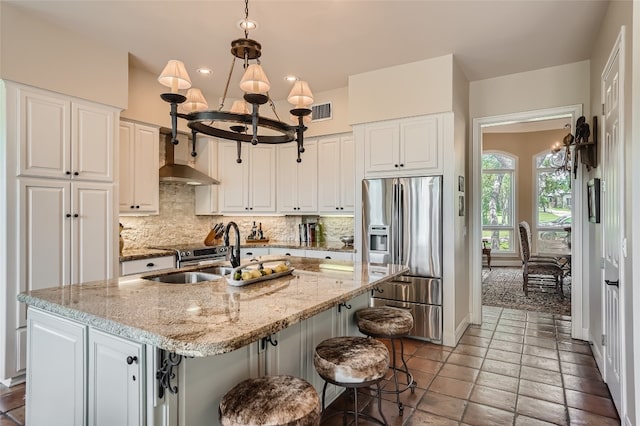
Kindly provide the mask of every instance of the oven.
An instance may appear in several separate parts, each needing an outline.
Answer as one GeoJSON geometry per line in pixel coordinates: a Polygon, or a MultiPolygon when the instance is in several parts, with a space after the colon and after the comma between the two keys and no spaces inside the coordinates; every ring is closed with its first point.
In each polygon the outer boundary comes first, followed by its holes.
{"type": "Polygon", "coordinates": [[[206,265],[225,260],[229,252],[230,248],[226,246],[206,246],[199,244],[176,244],[178,245],[162,246],[155,246],[150,248],[173,251],[176,253],[177,265],[178,268],[189,266],[206,265]]]}

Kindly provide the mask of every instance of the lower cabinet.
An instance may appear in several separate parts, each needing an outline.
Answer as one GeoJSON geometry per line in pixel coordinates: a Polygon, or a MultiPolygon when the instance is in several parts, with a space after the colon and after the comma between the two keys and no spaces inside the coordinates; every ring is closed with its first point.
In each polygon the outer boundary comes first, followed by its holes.
{"type": "Polygon", "coordinates": [[[51,425],[54,418],[57,425],[145,425],[145,396],[143,389],[146,378],[144,364],[145,346],[30,307],[28,314],[28,352],[26,421],[30,426],[51,425]]]}
{"type": "Polygon", "coordinates": [[[120,263],[120,276],[124,276],[128,275],[137,274],[176,267],[176,261],[175,256],[161,256],[152,258],[124,261],[120,263]]]}
{"type": "Polygon", "coordinates": [[[122,425],[145,425],[143,399],[144,345],[93,329],[89,329],[88,396],[88,406],[89,424],[97,426],[122,425]]]}

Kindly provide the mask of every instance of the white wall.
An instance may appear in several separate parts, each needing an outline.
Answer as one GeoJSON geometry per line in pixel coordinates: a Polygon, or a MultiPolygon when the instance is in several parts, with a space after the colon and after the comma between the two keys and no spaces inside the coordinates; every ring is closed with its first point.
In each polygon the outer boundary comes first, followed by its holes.
{"type": "MultiPolygon", "coordinates": [[[[633,4],[629,2],[611,2],[592,51],[590,88],[591,92],[590,104],[591,110],[599,114],[603,100],[601,94],[601,80],[602,72],[622,26],[626,25],[625,79],[623,88],[625,119],[623,133],[626,177],[624,199],[631,200],[632,184],[630,171],[638,167],[632,160],[632,128],[631,124],[632,110],[632,55],[634,48],[632,44],[632,26],[633,4]]],[[[632,291],[635,283],[631,259],[633,247],[629,244],[628,256],[624,260],[624,281],[621,286],[625,299],[625,317],[623,321],[626,327],[623,339],[626,345],[627,381],[626,405],[628,418],[635,424],[634,420],[638,415],[635,405],[635,388],[633,380],[634,362],[637,355],[633,351],[633,296],[632,291]]],[[[589,278],[587,285],[590,299],[589,328],[596,350],[603,354],[599,338],[602,333],[602,277],[600,268],[596,266],[591,268],[585,276],[589,278]]],[[[588,224],[588,235],[592,240],[586,256],[590,259],[600,259],[602,255],[602,224],[588,224]]],[[[625,237],[631,242],[632,227],[637,223],[637,210],[633,216],[631,203],[627,202],[624,215],[625,237]]],[[[586,178],[601,177],[601,169],[597,168],[586,178]]]]}
{"type": "Polygon", "coordinates": [[[127,51],[118,51],[37,18],[25,12],[18,6],[0,2],[0,77],[6,79],[100,103],[121,108],[127,108],[128,66],[127,51]]]}
{"type": "Polygon", "coordinates": [[[349,124],[356,124],[444,112],[452,111],[452,86],[453,72],[452,67],[453,55],[449,54],[445,56],[377,70],[355,75],[349,77],[349,124]]]}
{"type": "Polygon", "coordinates": [[[589,117],[589,60],[531,71],[471,82],[470,89],[469,109],[471,118],[486,117],[517,112],[521,112],[570,105],[581,104],[585,106],[584,115],[589,117]]]}

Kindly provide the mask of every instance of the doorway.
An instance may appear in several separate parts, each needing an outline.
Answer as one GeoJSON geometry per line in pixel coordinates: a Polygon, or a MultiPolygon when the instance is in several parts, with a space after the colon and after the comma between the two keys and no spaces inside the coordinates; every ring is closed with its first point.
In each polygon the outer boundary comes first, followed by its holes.
{"type": "MultiPolygon", "coordinates": [[[[492,127],[510,125],[518,123],[535,123],[541,121],[561,118],[567,120],[571,125],[570,133],[574,133],[574,126],[578,117],[582,116],[582,105],[573,105],[569,106],[479,118],[473,120],[472,161],[472,182],[473,188],[471,200],[471,228],[470,243],[472,248],[482,247],[482,200],[480,194],[482,194],[482,170],[483,132],[492,127]]],[[[583,196],[582,171],[579,166],[571,190],[571,211],[573,219],[570,241],[573,253],[573,259],[571,271],[572,279],[572,301],[571,306],[572,328],[572,338],[585,339],[582,325],[583,321],[582,310],[583,299],[582,278],[582,202],[583,196]]],[[[470,249],[471,254],[472,316],[472,322],[477,324],[482,322],[482,251],[470,249]]]]}

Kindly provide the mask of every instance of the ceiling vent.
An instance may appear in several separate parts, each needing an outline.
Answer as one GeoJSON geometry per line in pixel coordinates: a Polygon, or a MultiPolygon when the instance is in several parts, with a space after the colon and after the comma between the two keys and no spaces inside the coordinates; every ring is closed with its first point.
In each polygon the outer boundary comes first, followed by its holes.
{"type": "Polygon", "coordinates": [[[328,120],[332,119],[332,102],[325,102],[327,103],[313,105],[311,106],[312,112],[311,116],[312,122],[328,120]]]}

